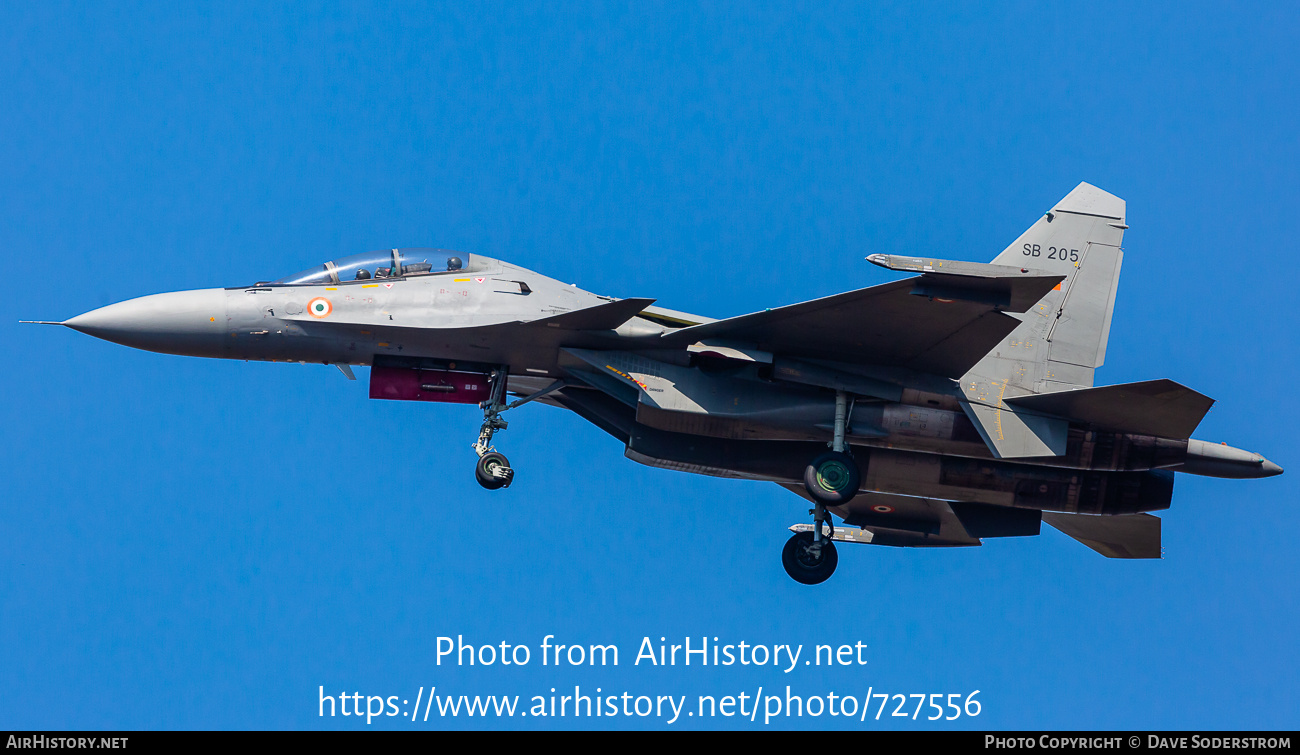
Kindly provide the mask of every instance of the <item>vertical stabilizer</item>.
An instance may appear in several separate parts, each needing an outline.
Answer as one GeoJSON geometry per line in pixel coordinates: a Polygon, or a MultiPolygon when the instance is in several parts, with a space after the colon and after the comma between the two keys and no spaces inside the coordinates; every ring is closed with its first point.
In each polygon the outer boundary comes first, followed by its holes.
{"type": "Polygon", "coordinates": [[[1120,246],[1125,225],[1125,201],[1088,183],[1081,183],[993,260],[994,264],[1036,269],[1066,275],[1065,280],[1027,312],[1013,315],[1022,323],[962,379],[962,389],[968,403],[968,412],[995,451],[1024,448],[1024,452],[998,453],[1003,456],[1031,455],[1031,449],[1063,453],[1063,443],[1056,438],[1056,429],[1033,428],[1004,403],[1006,398],[1092,386],[1095,368],[1103,365],[1123,255],[1120,246]],[[1007,437],[1023,432],[1035,437],[1007,437]]]}

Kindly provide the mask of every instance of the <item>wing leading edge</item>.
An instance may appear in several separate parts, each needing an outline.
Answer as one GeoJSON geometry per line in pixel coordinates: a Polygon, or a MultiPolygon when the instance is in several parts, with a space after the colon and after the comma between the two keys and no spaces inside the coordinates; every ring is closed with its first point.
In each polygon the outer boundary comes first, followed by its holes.
{"type": "MultiPolygon", "coordinates": [[[[896,366],[953,378],[959,378],[1021,323],[1001,311],[1008,308],[1007,298],[989,295],[989,277],[965,279],[961,276],[928,274],[783,307],[676,330],[661,337],[670,346],[684,348],[709,337],[749,343],[763,350],[788,356],[896,366]]],[[[1016,305],[1031,299],[1036,301],[1060,281],[1060,276],[1031,274],[1016,280],[1016,305]]]]}

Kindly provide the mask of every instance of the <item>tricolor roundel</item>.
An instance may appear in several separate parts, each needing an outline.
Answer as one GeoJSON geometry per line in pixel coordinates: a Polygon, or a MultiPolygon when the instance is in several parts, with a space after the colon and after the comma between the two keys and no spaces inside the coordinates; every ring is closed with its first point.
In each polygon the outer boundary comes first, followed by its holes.
{"type": "Polygon", "coordinates": [[[332,310],[332,305],[330,301],[323,297],[318,297],[311,300],[308,304],[308,311],[313,317],[320,318],[324,318],[331,314],[332,310]]]}

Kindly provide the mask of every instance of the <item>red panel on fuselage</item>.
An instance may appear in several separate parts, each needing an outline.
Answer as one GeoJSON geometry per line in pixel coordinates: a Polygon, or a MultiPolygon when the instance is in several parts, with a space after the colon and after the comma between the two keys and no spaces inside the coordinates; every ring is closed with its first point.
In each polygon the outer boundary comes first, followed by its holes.
{"type": "Polygon", "coordinates": [[[478,373],[391,367],[374,367],[371,371],[369,397],[373,399],[405,400],[476,404],[489,399],[489,376],[478,373]]]}

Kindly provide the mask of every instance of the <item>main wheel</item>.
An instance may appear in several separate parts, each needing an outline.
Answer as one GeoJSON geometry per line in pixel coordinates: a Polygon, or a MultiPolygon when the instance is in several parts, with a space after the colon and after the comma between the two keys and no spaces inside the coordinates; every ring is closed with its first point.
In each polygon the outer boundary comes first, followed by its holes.
{"type": "Polygon", "coordinates": [[[861,477],[857,464],[848,454],[831,451],[816,457],[805,469],[804,484],[810,495],[816,500],[825,504],[842,504],[852,499],[860,489],[861,477]]]}
{"type": "Polygon", "coordinates": [[[496,452],[489,452],[480,457],[476,466],[476,478],[479,484],[486,489],[493,490],[509,486],[513,478],[513,471],[510,467],[508,460],[503,454],[496,452]]]}
{"type": "Polygon", "coordinates": [[[819,556],[814,556],[810,548],[815,543],[812,531],[795,533],[787,542],[782,551],[782,559],[783,565],[789,576],[796,581],[806,585],[818,584],[828,579],[835,571],[838,561],[838,555],[833,541],[827,539],[823,540],[819,556]]]}

